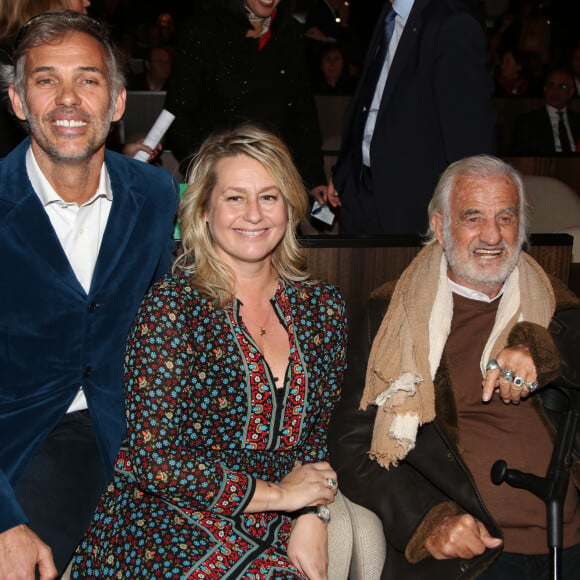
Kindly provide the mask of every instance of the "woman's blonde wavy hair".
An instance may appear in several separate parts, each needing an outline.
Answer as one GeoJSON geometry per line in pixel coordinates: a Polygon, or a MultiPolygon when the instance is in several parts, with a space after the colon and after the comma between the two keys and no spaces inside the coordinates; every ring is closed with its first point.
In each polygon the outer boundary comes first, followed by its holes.
{"type": "Polygon", "coordinates": [[[173,269],[193,273],[192,285],[203,293],[213,297],[221,307],[235,296],[235,273],[219,256],[214,247],[212,238],[206,222],[206,215],[213,190],[217,182],[216,164],[223,158],[245,155],[261,163],[272,177],[280,189],[284,199],[287,218],[287,226],[284,236],[272,254],[272,265],[279,276],[290,282],[309,279],[305,255],[298,243],[295,232],[297,226],[306,213],[308,202],[308,195],[288,149],[281,139],[272,133],[254,124],[244,123],[232,129],[216,131],[203,142],[188,171],[187,187],[182,195],[178,212],[182,241],[173,269]]]}

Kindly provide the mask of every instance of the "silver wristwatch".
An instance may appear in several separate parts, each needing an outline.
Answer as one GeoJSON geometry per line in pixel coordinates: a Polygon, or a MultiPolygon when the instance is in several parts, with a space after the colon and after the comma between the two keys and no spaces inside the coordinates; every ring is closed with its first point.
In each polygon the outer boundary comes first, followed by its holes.
{"type": "Polygon", "coordinates": [[[292,518],[296,518],[305,514],[313,514],[317,516],[322,522],[327,523],[331,521],[331,515],[330,510],[327,505],[323,504],[318,504],[314,506],[307,506],[291,513],[292,518]]]}

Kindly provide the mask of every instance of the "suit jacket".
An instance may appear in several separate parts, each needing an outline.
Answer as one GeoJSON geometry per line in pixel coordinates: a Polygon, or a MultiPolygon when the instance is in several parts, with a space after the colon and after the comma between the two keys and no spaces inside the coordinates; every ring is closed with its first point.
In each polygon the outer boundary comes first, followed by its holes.
{"type": "Polygon", "coordinates": [[[125,431],[123,384],[123,359],[126,336],[145,292],[170,266],[174,245],[172,238],[179,186],[168,172],[107,150],[105,158],[113,193],[113,201],[88,296],[78,282],[46,213],[28,178],[24,158],[31,141],[27,139],[0,162],[0,262],[4,270],[0,284],[0,473],[0,532],[25,522],[26,517],[14,496],[13,486],[33,453],[63,416],[81,386],[85,392],[107,479],[111,476],[113,463],[125,431]]]}
{"type": "MultiPolygon", "coordinates": [[[[548,112],[545,106],[519,116],[516,121],[512,148],[514,153],[531,155],[538,154],[555,154],[556,152],[553,130],[548,112]]],[[[576,151],[576,146],[580,139],[580,113],[568,110],[567,113],[569,123],[573,138],[572,147],[572,151],[576,151]]]]}
{"type": "Polygon", "coordinates": [[[494,124],[495,114],[492,101],[493,83],[486,66],[486,40],[481,26],[462,4],[453,0],[415,0],[390,69],[376,121],[371,148],[372,187],[380,231],[363,231],[357,223],[358,204],[356,182],[360,180],[362,165],[361,144],[368,111],[378,76],[376,64],[384,27],[384,18],[392,6],[386,2],[368,49],[365,66],[356,92],[347,111],[341,141],[341,149],[333,174],[333,181],[342,198],[341,224],[346,233],[393,234],[415,234],[426,229],[427,205],[439,176],[449,163],[472,154],[495,152],[494,124]]]}

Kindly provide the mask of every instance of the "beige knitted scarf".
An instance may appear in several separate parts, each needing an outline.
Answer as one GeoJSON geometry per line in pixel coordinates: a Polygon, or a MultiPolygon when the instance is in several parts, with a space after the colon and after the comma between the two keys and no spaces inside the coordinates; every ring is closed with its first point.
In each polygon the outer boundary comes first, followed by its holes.
{"type": "MultiPolygon", "coordinates": [[[[389,307],[373,343],[367,368],[366,383],[360,406],[364,411],[370,403],[378,406],[369,455],[385,468],[395,465],[413,449],[419,426],[435,418],[435,395],[433,382],[450,329],[453,312],[453,299],[447,276],[447,262],[439,244],[433,244],[423,248],[399,279],[392,296],[389,307]]],[[[498,355],[506,345],[509,333],[516,323],[525,320],[547,327],[552,317],[555,306],[554,294],[548,277],[535,260],[522,251],[516,267],[506,281],[493,328],[483,352],[480,365],[483,378],[488,360],[498,355]]]]}

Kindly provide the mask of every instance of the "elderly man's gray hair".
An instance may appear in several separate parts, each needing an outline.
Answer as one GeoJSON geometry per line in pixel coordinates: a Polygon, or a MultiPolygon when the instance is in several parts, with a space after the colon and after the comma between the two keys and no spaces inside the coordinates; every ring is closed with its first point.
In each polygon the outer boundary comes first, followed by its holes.
{"type": "Polygon", "coordinates": [[[425,244],[430,244],[437,241],[431,222],[433,215],[439,212],[443,217],[444,227],[449,225],[451,219],[450,206],[450,198],[458,177],[491,178],[505,177],[510,180],[516,189],[519,201],[519,231],[518,235],[520,248],[527,240],[530,209],[525,192],[523,181],[519,172],[510,165],[497,157],[486,155],[476,155],[459,160],[449,165],[440,178],[428,207],[429,227],[425,244]]]}

